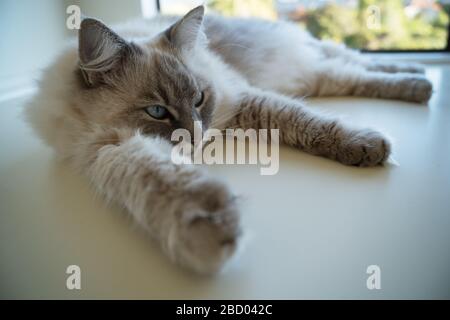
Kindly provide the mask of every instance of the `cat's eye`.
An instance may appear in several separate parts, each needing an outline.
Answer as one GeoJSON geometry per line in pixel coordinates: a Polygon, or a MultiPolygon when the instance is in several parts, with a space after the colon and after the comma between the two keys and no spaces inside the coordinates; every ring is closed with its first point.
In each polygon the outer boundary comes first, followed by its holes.
{"type": "Polygon", "coordinates": [[[204,93],[202,90],[201,95],[198,101],[196,102],[195,107],[197,108],[201,106],[203,104],[204,100],[204,93]]]}
{"type": "Polygon", "coordinates": [[[168,118],[170,115],[169,111],[164,107],[159,105],[154,105],[146,108],[145,107],[145,112],[150,116],[158,120],[162,120],[168,118]]]}

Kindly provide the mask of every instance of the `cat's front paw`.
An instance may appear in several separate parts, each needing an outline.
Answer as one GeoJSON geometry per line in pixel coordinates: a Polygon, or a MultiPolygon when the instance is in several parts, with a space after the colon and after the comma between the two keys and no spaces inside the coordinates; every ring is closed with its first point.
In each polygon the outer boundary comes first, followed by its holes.
{"type": "Polygon", "coordinates": [[[199,273],[210,274],[219,271],[235,252],[237,248],[241,233],[239,214],[235,198],[230,192],[226,185],[216,180],[193,181],[185,188],[184,195],[185,200],[177,214],[177,224],[169,242],[170,249],[174,259],[183,265],[199,273]]]}
{"type": "Polygon", "coordinates": [[[432,95],[433,88],[431,83],[428,79],[424,78],[418,78],[413,80],[413,87],[414,85],[413,91],[412,98],[413,96],[413,101],[424,103],[429,101],[432,95]]]}
{"type": "Polygon", "coordinates": [[[432,84],[427,78],[423,77],[419,77],[407,76],[402,79],[401,83],[401,87],[403,99],[406,101],[416,102],[421,103],[425,103],[429,101],[432,95],[433,89],[432,84]]]}
{"type": "Polygon", "coordinates": [[[337,160],[344,164],[348,165],[364,167],[376,166],[385,162],[389,156],[391,149],[390,142],[382,135],[376,131],[368,130],[362,130],[358,131],[351,131],[341,143],[338,150],[337,160]]]}

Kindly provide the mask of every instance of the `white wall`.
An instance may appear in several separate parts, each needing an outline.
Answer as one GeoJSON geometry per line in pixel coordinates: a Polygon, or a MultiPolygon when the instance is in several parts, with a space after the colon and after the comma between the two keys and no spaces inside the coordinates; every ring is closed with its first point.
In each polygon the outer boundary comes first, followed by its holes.
{"type": "Polygon", "coordinates": [[[100,18],[107,23],[115,23],[141,15],[141,0],[42,0],[0,0],[0,101],[9,99],[32,90],[34,81],[38,77],[40,72],[54,57],[60,50],[69,36],[76,36],[76,31],[71,31],[66,28],[66,9],[68,5],[74,4],[79,5],[84,14],[100,18]]]}
{"type": "Polygon", "coordinates": [[[101,19],[103,21],[108,24],[112,24],[124,21],[125,20],[141,16],[141,0],[65,0],[66,6],[73,4],[77,5],[80,7],[83,14],[89,16],[101,19]]]}
{"type": "Polygon", "coordinates": [[[11,94],[16,90],[26,90],[30,85],[32,78],[36,76],[38,70],[50,61],[63,43],[66,35],[65,26],[65,9],[63,1],[53,0],[42,0],[38,1],[30,0],[22,0],[18,1],[10,0],[2,0],[0,3],[0,26],[1,38],[0,61],[0,99],[11,94]]]}

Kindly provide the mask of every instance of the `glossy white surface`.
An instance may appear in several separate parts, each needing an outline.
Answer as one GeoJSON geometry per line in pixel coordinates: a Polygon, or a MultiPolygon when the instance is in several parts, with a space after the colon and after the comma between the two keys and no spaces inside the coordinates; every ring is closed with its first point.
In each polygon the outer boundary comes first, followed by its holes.
{"type": "Polygon", "coordinates": [[[243,209],[245,224],[251,237],[238,261],[225,274],[207,278],[195,276],[172,265],[146,237],[134,228],[126,216],[115,208],[105,208],[101,199],[95,199],[85,180],[53,160],[52,153],[37,140],[19,117],[22,101],[11,101],[0,104],[0,298],[256,298],[450,298],[450,66],[432,66],[427,69],[427,75],[435,84],[435,91],[429,107],[393,101],[345,98],[313,100],[310,105],[345,117],[347,121],[382,129],[394,139],[394,156],[399,165],[365,169],[353,168],[286,148],[281,149],[280,172],[274,176],[260,176],[257,166],[219,166],[210,169],[212,173],[225,179],[246,197],[243,209]],[[82,290],[73,292],[66,289],[66,267],[73,264],[80,265],[82,272],[82,290]],[[381,290],[367,290],[366,285],[366,267],[373,264],[381,267],[381,290]]]}

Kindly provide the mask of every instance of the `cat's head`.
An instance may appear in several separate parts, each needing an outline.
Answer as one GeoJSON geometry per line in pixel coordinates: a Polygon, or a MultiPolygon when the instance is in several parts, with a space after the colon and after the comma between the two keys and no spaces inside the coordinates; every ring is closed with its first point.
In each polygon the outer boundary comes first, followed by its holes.
{"type": "Polygon", "coordinates": [[[205,46],[205,41],[202,26],[205,9],[201,6],[192,10],[169,28],[155,37],[145,42],[134,43],[127,41],[98,20],[89,18],[82,21],[79,33],[79,67],[77,72],[81,85],[90,105],[86,111],[88,119],[102,126],[113,127],[126,127],[140,130],[145,134],[156,134],[169,139],[174,129],[183,128],[193,133],[195,121],[202,121],[204,130],[209,125],[215,106],[216,97],[213,85],[204,75],[198,73],[191,67],[200,46],[205,46]]]}

